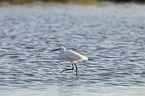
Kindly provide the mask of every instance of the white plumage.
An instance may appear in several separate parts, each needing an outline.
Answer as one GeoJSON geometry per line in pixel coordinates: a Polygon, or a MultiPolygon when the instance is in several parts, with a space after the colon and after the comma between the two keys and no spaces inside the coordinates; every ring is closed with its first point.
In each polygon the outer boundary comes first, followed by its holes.
{"type": "MultiPolygon", "coordinates": [[[[72,65],[72,68],[70,69],[65,69],[60,72],[61,73],[68,70],[73,70],[74,68],[74,64],[76,68],[76,76],[78,73],[78,69],[75,63],[76,62],[86,60],[88,60],[88,58],[76,52],[69,50],[67,50],[63,47],[62,47],[58,49],[61,49],[60,50],[59,54],[61,58],[62,58],[68,61],[71,61],[72,65]]],[[[53,50],[56,51],[57,49],[53,50]]]]}
{"type": "Polygon", "coordinates": [[[75,62],[86,60],[88,60],[88,58],[74,51],[68,50],[67,50],[63,47],[61,47],[60,50],[59,54],[61,58],[62,58],[68,61],[75,62]]]}

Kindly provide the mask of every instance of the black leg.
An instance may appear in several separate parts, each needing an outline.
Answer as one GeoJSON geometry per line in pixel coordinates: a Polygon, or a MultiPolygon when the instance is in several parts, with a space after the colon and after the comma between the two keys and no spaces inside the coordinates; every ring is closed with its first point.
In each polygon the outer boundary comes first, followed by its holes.
{"type": "Polygon", "coordinates": [[[76,75],[78,75],[78,69],[75,63],[74,64],[76,68],[76,75]]]}
{"type": "Polygon", "coordinates": [[[74,69],[73,62],[72,65],[72,69],[65,69],[60,72],[61,73],[68,70],[73,70],[74,69]]]}

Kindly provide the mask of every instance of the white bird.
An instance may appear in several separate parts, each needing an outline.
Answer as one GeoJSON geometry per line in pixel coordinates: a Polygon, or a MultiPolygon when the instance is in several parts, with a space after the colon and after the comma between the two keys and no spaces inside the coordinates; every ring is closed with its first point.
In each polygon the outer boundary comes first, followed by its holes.
{"type": "Polygon", "coordinates": [[[88,58],[74,51],[68,50],[67,50],[63,47],[61,47],[61,48],[53,50],[51,51],[55,51],[60,49],[59,56],[63,59],[68,60],[66,61],[71,61],[72,65],[72,69],[65,69],[60,72],[61,73],[68,70],[73,70],[74,68],[73,64],[74,66],[75,64],[76,70],[76,76],[78,73],[78,69],[75,63],[76,62],[86,60],[88,60],[88,58]]]}

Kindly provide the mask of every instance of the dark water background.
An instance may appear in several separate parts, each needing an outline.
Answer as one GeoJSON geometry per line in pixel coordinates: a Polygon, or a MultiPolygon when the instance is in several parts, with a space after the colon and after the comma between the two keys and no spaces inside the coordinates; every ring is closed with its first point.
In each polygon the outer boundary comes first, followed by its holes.
{"type": "Polygon", "coordinates": [[[145,25],[145,5],[132,3],[124,4],[103,3],[100,5],[87,5],[55,4],[51,3],[47,4],[41,4],[23,5],[13,5],[5,7],[0,7],[0,96],[33,96],[31,95],[39,96],[89,96],[87,95],[96,96],[144,96],[145,94],[145,25]],[[76,63],[79,69],[79,75],[75,77],[75,71],[70,71],[62,74],[58,74],[62,69],[71,67],[70,62],[60,59],[57,52],[50,51],[63,45],[67,49],[76,51],[88,57],[90,60],[76,63]]]}

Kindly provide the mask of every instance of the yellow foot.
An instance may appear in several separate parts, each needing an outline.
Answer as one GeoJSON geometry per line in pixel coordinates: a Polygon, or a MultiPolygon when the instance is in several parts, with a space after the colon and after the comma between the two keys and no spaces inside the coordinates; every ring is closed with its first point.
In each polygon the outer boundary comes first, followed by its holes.
{"type": "Polygon", "coordinates": [[[62,70],[60,73],[60,74],[65,71],[66,73],[66,70],[62,70]]]}

